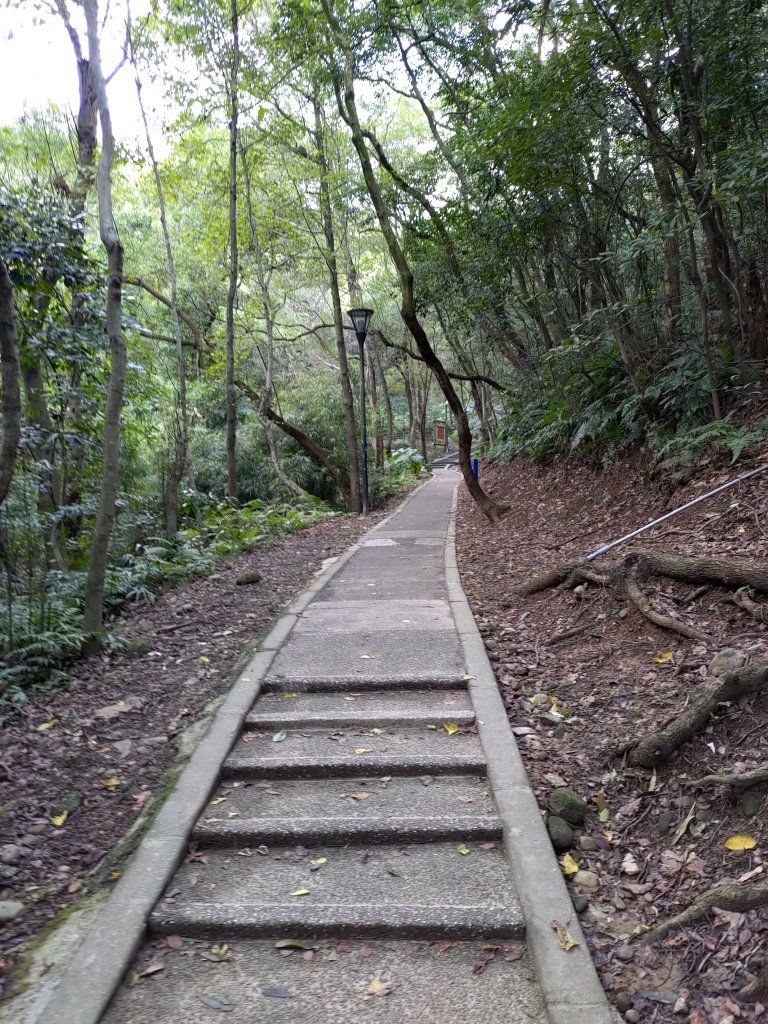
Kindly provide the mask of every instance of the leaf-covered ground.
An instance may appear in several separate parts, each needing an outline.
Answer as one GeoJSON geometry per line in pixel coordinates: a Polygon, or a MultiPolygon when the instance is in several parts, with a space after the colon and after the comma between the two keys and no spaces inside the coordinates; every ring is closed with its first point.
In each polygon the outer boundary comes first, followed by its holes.
{"type": "MultiPolygon", "coordinates": [[[[546,809],[552,789],[568,784],[589,803],[584,826],[576,829],[572,857],[597,889],[569,885],[578,902],[588,904],[581,916],[601,978],[610,996],[629,1021],[716,1024],[765,1021],[768,1011],[764,1005],[739,1001],[736,995],[768,958],[768,910],[711,914],[652,947],[637,943],[637,933],[683,909],[707,889],[723,880],[765,879],[768,831],[764,790],[753,792],[749,804],[718,789],[698,790],[689,782],[719,771],[744,771],[768,759],[768,694],[724,708],[704,731],[682,746],[658,771],[628,768],[616,751],[622,742],[657,728],[679,713],[718,648],[732,646],[750,656],[768,655],[768,628],[728,601],[734,592],[713,586],[697,596],[692,586],[656,577],[643,588],[659,610],[693,624],[714,637],[712,645],[688,640],[653,625],[601,587],[547,591],[525,598],[515,593],[515,586],[559,563],[582,556],[747,469],[701,475],[682,488],[651,481],[639,457],[600,474],[580,465],[548,469],[528,466],[483,467],[481,479],[512,511],[496,526],[488,525],[462,489],[457,540],[462,580],[487,648],[540,805],[546,809]],[[756,840],[753,850],[733,853],[724,842],[742,833],[756,840]]],[[[608,562],[640,549],[691,555],[728,555],[762,559],[768,555],[768,472],[693,508],[606,557],[608,562]]]]}
{"type": "Polygon", "coordinates": [[[138,653],[91,657],[72,666],[70,687],[44,699],[31,696],[20,720],[8,720],[0,731],[0,901],[23,902],[25,910],[3,927],[0,977],[6,980],[27,939],[76,898],[118,878],[121,865],[112,852],[154,795],[162,793],[164,772],[179,759],[179,742],[210,702],[228,689],[237,661],[320,570],[324,560],[338,555],[392,509],[393,502],[367,519],[345,517],[327,521],[219,565],[212,575],[162,595],[154,606],[126,607],[117,627],[138,649],[138,653]],[[257,571],[261,581],[238,586],[237,576],[257,571]]]}

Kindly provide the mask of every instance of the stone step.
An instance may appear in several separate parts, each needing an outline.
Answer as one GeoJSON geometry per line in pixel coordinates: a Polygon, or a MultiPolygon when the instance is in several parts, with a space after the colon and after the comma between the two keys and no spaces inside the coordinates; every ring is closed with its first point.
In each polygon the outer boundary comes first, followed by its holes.
{"type": "Polygon", "coordinates": [[[152,929],[161,934],[178,934],[219,938],[258,938],[270,935],[304,937],[490,938],[522,936],[523,919],[500,844],[463,840],[459,842],[375,847],[363,850],[355,847],[271,848],[265,857],[249,849],[227,852],[211,847],[193,854],[177,871],[167,894],[150,917],[152,929]]]}
{"type": "Polygon", "coordinates": [[[439,724],[444,720],[452,721],[461,726],[471,726],[474,722],[474,713],[467,690],[420,690],[408,692],[374,690],[360,693],[318,692],[297,692],[286,700],[286,694],[270,693],[261,695],[247,718],[247,727],[278,730],[297,723],[319,727],[340,724],[363,724],[386,727],[414,724],[439,724]]]}
{"type": "Polygon", "coordinates": [[[199,821],[207,825],[237,819],[346,818],[371,819],[450,816],[487,816],[497,813],[487,783],[481,776],[426,775],[422,777],[385,776],[379,778],[367,776],[345,779],[276,780],[270,781],[224,780],[213,799],[199,821]]]}
{"type": "Polygon", "coordinates": [[[192,838],[208,845],[228,845],[241,848],[245,846],[301,844],[325,844],[335,846],[347,844],[373,844],[427,842],[442,840],[500,840],[502,836],[501,821],[495,816],[444,815],[437,817],[368,818],[354,817],[228,819],[201,821],[195,827],[192,838]]]}
{"type": "MultiPolygon", "coordinates": [[[[296,949],[290,953],[276,947],[276,940],[292,936],[278,935],[269,940],[233,942],[225,959],[212,958],[207,944],[187,939],[182,950],[165,950],[162,954],[164,969],[160,978],[145,978],[141,984],[120,987],[101,1024],[195,1024],[219,1019],[237,1024],[335,1024],[360,1021],[373,1024],[542,1024],[548,1019],[535,986],[531,984],[532,965],[520,942],[493,945],[480,941],[454,942],[316,940],[307,943],[311,950],[296,949]],[[215,998],[230,1009],[226,1014],[208,1007],[200,997],[215,998]],[[365,998],[375,978],[387,994],[365,998]]],[[[137,974],[158,960],[158,950],[148,943],[132,967],[137,974]]]]}
{"type": "Polygon", "coordinates": [[[315,675],[293,673],[282,675],[271,674],[266,677],[263,686],[263,693],[304,692],[326,692],[333,691],[356,692],[375,690],[385,690],[408,691],[428,688],[437,690],[446,689],[466,688],[468,677],[460,673],[426,672],[415,673],[406,680],[394,673],[389,675],[378,671],[366,677],[357,674],[315,675]]]}
{"type": "Polygon", "coordinates": [[[224,764],[225,773],[244,777],[287,778],[303,778],[362,775],[420,775],[480,772],[484,770],[485,760],[478,738],[474,733],[457,733],[450,736],[441,725],[436,729],[399,727],[376,734],[370,729],[350,727],[335,729],[288,729],[282,742],[275,742],[274,736],[282,733],[254,732],[244,734],[224,764]]]}

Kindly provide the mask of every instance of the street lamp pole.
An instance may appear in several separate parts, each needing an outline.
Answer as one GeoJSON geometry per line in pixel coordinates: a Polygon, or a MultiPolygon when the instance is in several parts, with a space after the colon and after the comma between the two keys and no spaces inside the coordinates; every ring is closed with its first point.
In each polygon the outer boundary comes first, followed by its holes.
{"type": "Polygon", "coordinates": [[[353,325],[359,346],[360,360],[360,408],[362,455],[362,515],[367,517],[369,510],[368,450],[367,445],[366,412],[365,369],[365,353],[364,346],[370,323],[374,310],[366,308],[357,308],[347,311],[353,325]]]}

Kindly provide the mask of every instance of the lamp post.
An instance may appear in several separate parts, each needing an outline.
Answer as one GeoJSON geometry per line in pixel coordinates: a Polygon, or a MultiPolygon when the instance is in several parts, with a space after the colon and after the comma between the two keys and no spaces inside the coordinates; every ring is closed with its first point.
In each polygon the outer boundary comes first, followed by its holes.
{"type": "Polygon", "coordinates": [[[367,308],[355,308],[348,311],[348,315],[353,325],[359,346],[360,360],[360,403],[362,458],[362,515],[367,517],[369,509],[368,461],[366,421],[365,372],[364,346],[370,323],[374,310],[367,308]]]}

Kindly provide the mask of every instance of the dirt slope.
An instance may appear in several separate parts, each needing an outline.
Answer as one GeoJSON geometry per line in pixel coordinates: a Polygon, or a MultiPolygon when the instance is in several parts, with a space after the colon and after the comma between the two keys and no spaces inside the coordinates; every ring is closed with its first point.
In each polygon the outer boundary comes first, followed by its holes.
{"type": "MultiPolygon", "coordinates": [[[[582,917],[604,985],[629,1021],[720,1024],[766,1020],[765,1005],[736,998],[768,958],[768,911],[713,912],[651,947],[639,944],[635,934],[681,910],[712,885],[750,875],[758,883],[767,880],[768,832],[764,788],[751,792],[750,802],[716,789],[691,788],[690,781],[721,771],[744,771],[768,759],[768,693],[722,708],[707,727],[655,770],[631,768],[616,749],[663,725],[683,709],[715,652],[730,645],[752,658],[768,655],[768,626],[729,602],[734,590],[711,586],[699,594],[694,586],[656,576],[642,583],[654,609],[695,627],[712,638],[708,643],[689,639],[653,625],[608,588],[588,585],[581,591],[551,589],[525,598],[514,587],[555,565],[586,554],[751,467],[703,476],[676,490],[653,481],[639,456],[602,473],[572,466],[549,469],[524,465],[482,467],[482,480],[512,511],[498,526],[490,526],[461,491],[458,537],[460,569],[542,809],[554,787],[569,785],[588,801],[584,826],[575,829],[572,855],[590,886],[571,886],[582,917]],[[747,853],[732,853],[723,842],[736,833],[747,833],[757,845],[747,853]]],[[[768,472],[698,506],[594,563],[597,569],[638,550],[765,559],[768,552],[768,472]]]]}

